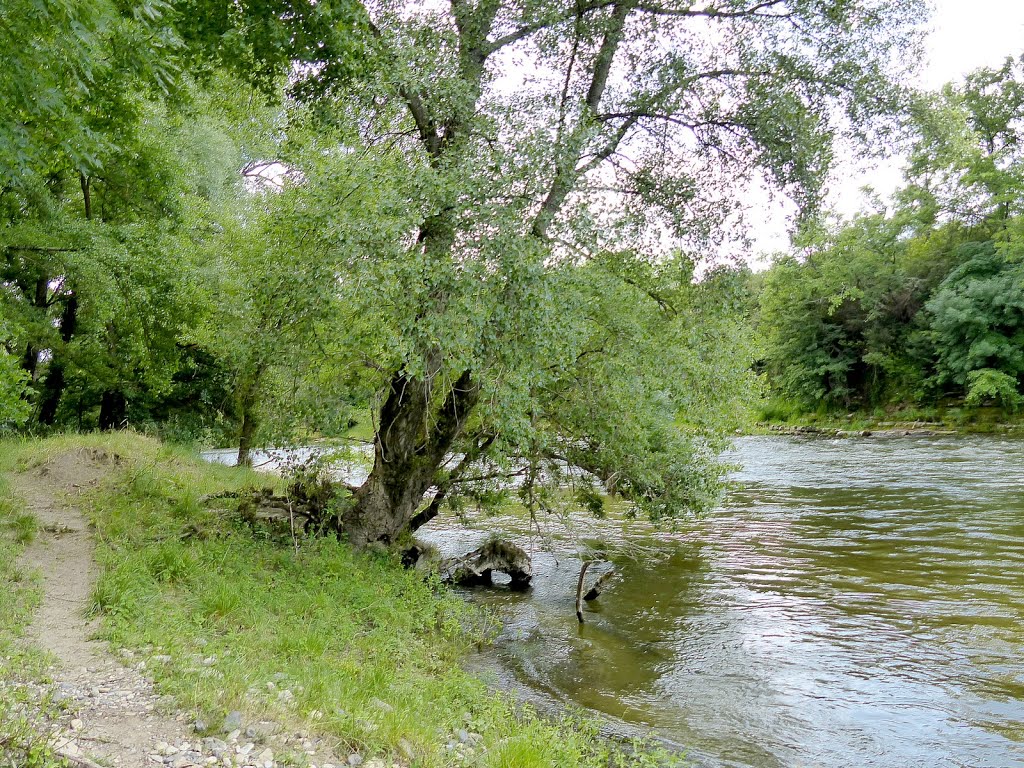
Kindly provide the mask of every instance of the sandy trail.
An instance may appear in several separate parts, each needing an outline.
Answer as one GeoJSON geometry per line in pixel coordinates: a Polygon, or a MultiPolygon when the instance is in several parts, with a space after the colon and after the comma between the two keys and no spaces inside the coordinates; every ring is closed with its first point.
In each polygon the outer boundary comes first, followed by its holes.
{"type": "MultiPolygon", "coordinates": [[[[154,692],[151,682],[143,675],[144,661],[130,667],[131,660],[112,657],[104,643],[92,639],[96,629],[86,618],[97,575],[93,542],[85,518],[74,502],[76,495],[98,483],[120,459],[101,450],[79,449],[56,457],[40,468],[10,476],[11,485],[39,522],[39,537],[24,551],[22,563],[43,576],[43,599],[29,632],[29,641],[53,654],[60,662],[51,672],[58,695],[78,712],[58,742],[59,750],[78,765],[149,766],[165,761],[156,755],[156,744],[185,742],[190,736],[184,717],[163,714],[170,709],[154,692]]],[[[173,768],[203,764],[180,755],[173,768]]]]}

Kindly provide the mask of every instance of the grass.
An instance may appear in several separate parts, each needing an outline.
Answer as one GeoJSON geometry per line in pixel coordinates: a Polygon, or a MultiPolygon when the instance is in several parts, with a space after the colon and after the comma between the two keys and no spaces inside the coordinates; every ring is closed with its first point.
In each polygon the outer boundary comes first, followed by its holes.
{"type": "MultiPolygon", "coordinates": [[[[494,622],[431,580],[401,568],[395,556],[385,553],[362,554],[333,539],[280,540],[210,508],[200,500],[207,494],[270,480],[244,470],[206,464],[190,453],[133,434],[98,437],[64,437],[14,444],[5,468],[27,467],[75,447],[101,447],[124,458],[113,474],[84,500],[83,507],[96,527],[101,575],[94,594],[94,611],[103,617],[104,634],[115,646],[130,649],[145,662],[159,689],[215,731],[228,711],[241,710],[246,720],[267,719],[329,740],[343,758],[350,751],[420,768],[465,765],[483,768],[560,768],[664,764],[665,757],[641,750],[625,754],[598,737],[595,724],[578,718],[546,719],[494,692],[459,667],[463,654],[486,641],[494,622]],[[472,734],[473,747],[451,747],[462,729],[472,734]]],[[[12,522],[13,539],[21,535],[23,524],[12,522]]]]}

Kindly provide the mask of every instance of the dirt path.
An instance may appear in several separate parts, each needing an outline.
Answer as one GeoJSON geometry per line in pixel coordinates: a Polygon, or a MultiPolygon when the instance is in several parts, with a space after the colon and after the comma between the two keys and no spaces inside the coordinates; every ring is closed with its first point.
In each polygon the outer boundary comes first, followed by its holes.
{"type": "Polygon", "coordinates": [[[144,661],[131,668],[129,659],[117,660],[108,651],[105,643],[91,639],[96,630],[85,618],[98,571],[93,558],[93,540],[81,511],[74,505],[74,497],[103,479],[118,459],[103,451],[82,449],[65,454],[34,470],[9,477],[14,489],[39,522],[40,534],[24,554],[22,563],[39,571],[43,578],[44,596],[30,631],[30,642],[53,653],[61,662],[52,672],[58,695],[77,712],[58,741],[60,751],[82,766],[92,762],[128,768],[164,763],[178,768],[205,763],[205,757],[187,755],[182,748],[190,737],[186,721],[163,713],[168,710],[142,672],[144,661]],[[171,755],[161,755],[169,744],[177,745],[171,755]]]}
{"type": "MultiPolygon", "coordinates": [[[[43,576],[43,598],[26,639],[35,646],[47,650],[60,661],[51,670],[53,685],[28,684],[40,694],[52,688],[69,711],[56,735],[56,749],[78,768],[185,768],[215,765],[236,768],[278,768],[273,750],[284,751],[288,765],[302,764],[312,768],[335,768],[340,762],[322,740],[299,733],[289,734],[276,723],[264,720],[245,723],[241,712],[227,713],[222,726],[211,729],[216,735],[203,738],[193,717],[174,709],[172,702],[157,695],[145,674],[147,663],[165,663],[170,657],[141,657],[125,650],[116,658],[105,643],[93,639],[98,628],[86,619],[98,573],[92,536],[84,516],[74,501],[79,494],[95,486],[120,463],[120,458],[103,450],[82,448],[57,456],[39,468],[8,476],[15,493],[39,522],[39,537],[23,553],[21,563],[43,576]]],[[[364,768],[384,768],[383,762],[368,760],[364,768]]],[[[361,756],[351,755],[347,762],[353,766],[362,763],[361,756]]]]}

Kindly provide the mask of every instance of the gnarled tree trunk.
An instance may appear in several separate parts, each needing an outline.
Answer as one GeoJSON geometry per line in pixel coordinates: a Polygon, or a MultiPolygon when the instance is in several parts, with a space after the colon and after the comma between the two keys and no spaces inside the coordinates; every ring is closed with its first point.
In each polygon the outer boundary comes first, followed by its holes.
{"type": "Polygon", "coordinates": [[[389,392],[381,411],[379,428],[375,443],[374,466],[366,481],[355,491],[352,505],[342,518],[342,527],[350,542],[359,547],[375,541],[392,542],[404,530],[411,529],[425,495],[435,481],[453,443],[460,434],[479,396],[479,385],[473,381],[470,371],[464,371],[438,404],[432,407],[436,375],[413,376],[400,372],[393,376],[389,392]]]}

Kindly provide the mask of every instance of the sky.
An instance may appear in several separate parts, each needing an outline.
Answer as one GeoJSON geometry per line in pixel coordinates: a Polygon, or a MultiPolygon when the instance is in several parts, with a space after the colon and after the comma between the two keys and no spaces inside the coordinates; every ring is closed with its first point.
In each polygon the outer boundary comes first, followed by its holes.
{"type": "MultiPolygon", "coordinates": [[[[915,83],[921,87],[933,90],[948,82],[957,80],[976,68],[1000,66],[1008,55],[1017,56],[1024,52],[1024,0],[931,0],[935,10],[930,25],[926,59],[915,83]]],[[[861,209],[864,198],[860,189],[869,184],[884,196],[894,190],[901,181],[901,158],[893,158],[870,167],[862,164],[842,165],[837,170],[837,180],[833,182],[830,203],[841,214],[849,216],[861,209]]],[[[764,253],[785,249],[788,242],[786,231],[786,205],[767,205],[763,224],[754,232],[755,252],[764,253]]],[[[754,264],[764,264],[764,259],[754,260],[754,264]]]]}

